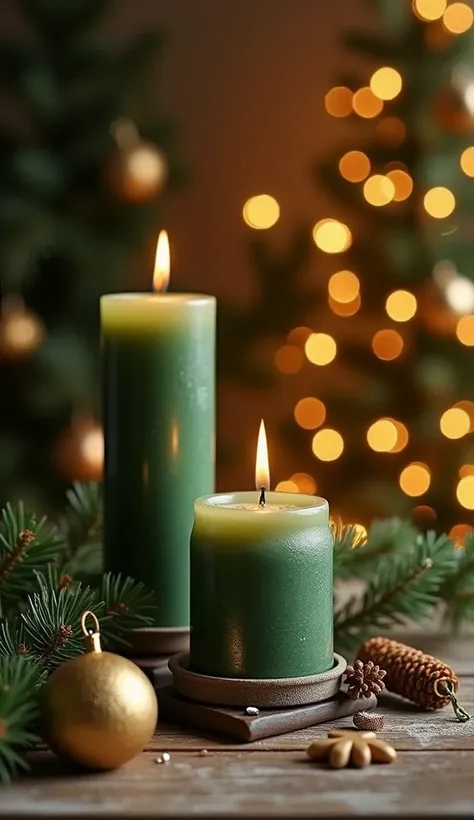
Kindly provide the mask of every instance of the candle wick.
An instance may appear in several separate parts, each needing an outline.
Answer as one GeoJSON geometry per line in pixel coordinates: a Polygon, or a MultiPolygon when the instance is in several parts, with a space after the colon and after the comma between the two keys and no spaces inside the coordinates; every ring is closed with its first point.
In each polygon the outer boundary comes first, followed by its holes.
{"type": "Polygon", "coordinates": [[[259,500],[259,505],[260,507],[264,507],[266,502],[265,495],[265,487],[261,487],[261,492],[259,500]]]}

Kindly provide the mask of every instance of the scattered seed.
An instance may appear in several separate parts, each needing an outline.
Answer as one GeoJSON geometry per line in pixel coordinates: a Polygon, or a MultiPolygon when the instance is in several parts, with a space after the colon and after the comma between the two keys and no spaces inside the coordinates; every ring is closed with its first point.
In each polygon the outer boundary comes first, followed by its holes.
{"type": "Polygon", "coordinates": [[[252,706],[248,706],[245,710],[245,714],[249,716],[258,716],[259,714],[259,709],[256,707],[252,706]]]}
{"type": "Polygon", "coordinates": [[[157,765],[158,764],[166,764],[170,762],[171,760],[171,755],[167,752],[163,752],[156,760],[157,765]]]}
{"type": "Polygon", "coordinates": [[[200,749],[199,755],[203,757],[209,755],[209,751],[206,749],[202,749],[201,751],[200,749]]]}

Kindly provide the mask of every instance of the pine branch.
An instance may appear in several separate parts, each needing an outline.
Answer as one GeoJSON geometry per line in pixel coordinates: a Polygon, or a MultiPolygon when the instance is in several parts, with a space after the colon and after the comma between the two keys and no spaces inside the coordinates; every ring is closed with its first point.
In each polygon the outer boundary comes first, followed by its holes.
{"type": "Polygon", "coordinates": [[[147,589],[142,583],[138,583],[129,577],[123,578],[109,573],[103,576],[102,583],[98,596],[104,607],[104,617],[101,623],[101,631],[106,642],[113,645],[121,644],[128,645],[127,634],[133,629],[149,626],[153,623],[153,616],[155,609],[154,593],[147,589]]]}
{"type": "Polygon", "coordinates": [[[64,548],[64,538],[56,527],[49,523],[45,517],[37,524],[34,513],[25,509],[24,504],[20,502],[14,508],[8,503],[3,511],[0,526],[0,602],[3,612],[7,606],[24,598],[34,584],[37,572],[43,570],[52,562],[57,560],[64,548]]]}
{"type": "Polygon", "coordinates": [[[102,513],[101,488],[99,484],[94,482],[87,484],[75,482],[72,487],[67,493],[68,507],[61,523],[61,528],[67,538],[68,548],[68,561],[65,569],[75,577],[88,577],[100,574],[102,567],[101,542],[102,526],[102,513]]]}
{"type": "Polygon", "coordinates": [[[371,525],[367,537],[361,535],[359,531],[351,525],[344,525],[339,521],[333,522],[334,548],[334,574],[336,580],[368,579],[376,573],[381,560],[388,557],[395,551],[399,553],[413,548],[414,543],[417,536],[417,531],[409,521],[396,518],[385,521],[376,521],[371,525]]]}
{"type": "Polygon", "coordinates": [[[40,739],[31,730],[39,716],[38,691],[43,681],[40,669],[23,657],[0,657],[0,783],[5,784],[22,769],[29,768],[20,753],[40,739]]]}
{"type": "Polygon", "coordinates": [[[362,596],[352,596],[335,614],[335,634],[336,646],[343,651],[351,653],[374,631],[384,630],[396,625],[403,624],[406,618],[416,621],[422,620],[437,603],[439,599],[439,589],[456,568],[456,559],[451,540],[445,535],[436,538],[435,533],[432,532],[418,536],[411,551],[392,554],[380,562],[377,572],[369,581],[362,596]]]}
{"type": "Polygon", "coordinates": [[[64,586],[60,586],[60,577],[56,569],[49,567],[46,575],[37,574],[38,591],[29,596],[26,610],[20,614],[19,623],[22,629],[16,632],[14,638],[15,646],[23,646],[26,654],[47,670],[54,669],[69,659],[81,654],[84,650],[83,637],[81,626],[81,617],[84,611],[93,610],[98,616],[104,610],[97,602],[97,595],[88,587],[82,588],[82,584],[64,586]]]}
{"type": "Polygon", "coordinates": [[[455,550],[457,562],[455,571],[442,587],[440,595],[446,604],[445,617],[455,633],[458,633],[464,621],[474,621],[474,533],[469,533],[466,537],[464,548],[455,550]]]}

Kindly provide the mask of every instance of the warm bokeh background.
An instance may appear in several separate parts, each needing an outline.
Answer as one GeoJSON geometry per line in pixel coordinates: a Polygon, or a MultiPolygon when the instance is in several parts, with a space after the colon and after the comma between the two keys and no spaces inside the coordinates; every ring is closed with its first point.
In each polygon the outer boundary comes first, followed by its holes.
{"type": "MultiPolygon", "coordinates": [[[[366,243],[365,258],[348,261],[313,249],[304,262],[303,288],[320,293],[318,305],[300,324],[334,335],[344,348],[362,347],[363,333],[385,326],[371,321],[376,310],[383,314],[386,295],[399,287],[416,290],[422,327],[407,326],[405,370],[381,365],[379,392],[369,336],[356,369],[339,351],[335,367],[314,367],[306,361],[294,376],[280,373],[274,359],[292,327],[292,316],[258,345],[257,357],[274,379],[268,387],[259,379],[247,383],[226,372],[226,357],[220,371],[218,489],[245,488],[252,485],[256,433],[261,416],[267,420],[273,486],[301,471],[309,475],[324,496],[340,489],[336,511],[353,521],[361,508],[364,526],[371,515],[409,514],[417,504],[432,522],[434,510],[443,526],[471,522],[474,499],[472,433],[460,432],[464,449],[443,450],[447,439],[455,439],[473,408],[474,389],[458,367],[454,365],[456,322],[473,296],[468,288],[461,311],[447,304],[442,282],[431,274],[437,262],[446,258],[456,260],[447,272],[473,277],[472,265],[459,260],[437,240],[454,233],[469,237],[472,193],[466,191],[468,172],[460,182],[459,157],[471,140],[474,86],[470,78],[471,34],[454,37],[442,28],[442,0],[415,0],[438,21],[407,21],[411,31],[406,41],[400,14],[414,17],[409,0],[395,5],[335,0],[329,5],[313,0],[240,0],[234,4],[217,0],[136,0],[116,3],[116,13],[105,17],[99,32],[103,43],[117,46],[142,31],[162,27],[167,42],[162,59],[146,82],[133,86],[138,109],[174,119],[179,128],[171,140],[177,163],[187,165],[186,182],[169,187],[160,200],[161,211],[149,225],[168,228],[172,247],[172,288],[213,292],[227,311],[247,310],[259,296],[259,278],[251,262],[250,244],[258,233],[245,224],[241,210],[250,196],[267,193],[279,201],[280,219],[270,230],[258,232],[265,244],[283,259],[301,222],[308,236],[317,221],[328,216],[344,218],[366,243]],[[367,84],[377,66],[396,64],[403,75],[402,114],[410,116],[405,147],[390,155],[373,141],[378,120],[362,116],[330,117],[323,102],[329,89],[345,80],[354,89],[367,84]],[[407,206],[382,209],[351,198],[355,189],[329,193],[331,177],[314,175],[314,162],[325,160],[337,175],[337,160],[351,147],[368,151],[374,170],[387,171],[389,158],[413,174],[416,191],[407,206]],[[413,240],[425,190],[434,185],[451,186],[452,173],[465,190],[458,202],[469,219],[441,228],[426,240],[420,225],[419,247],[424,255],[418,266],[407,261],[401,274],[387,268],[382,255],[371,255],[370,243],[389,247],[382,210],[397,219],[405,212],[406,249],[413,240]],[[340,429],[350,452],[353,419],[357,416],[357,458],[342,457],[336,469],[311,454],[311,431],[303,441],[292,417],[296,402],[306,395],[330,400],[334,392],[344,393],[342,410],[336,406],[329,422],[340,429]],[[327,305],[327,285],[330,274],[352,265],[370,297],[356,320],[335,320],[327,305]],[[365,440],[370,423],[392,415],[409,427],[410,443],[403,455],[375,455],[365,440]],[[423,461],[434,451],[430,492],[400,492],[399,475],[407,464],[423,461]],[[441,414],[463,399],[464,411],[436,450],[441,414]],[[376,42],[351,51],[342,39],[355,26],[376,42]],[[465,478],[461,516],[455,510],[457,482],[465,478]],[[375,479],[367,490],[358,485],[362,473],[375,479]],[[449,487],[434,484],[439,476],[449,476],[449,487]],[[395,48],[385,46],[391,36],[395,48]]],[[[100,435],[90,420],[70,421],[64,412],[63,424],[71,423],[72,437],[58,440],[68,455],[61,460],[63,476],[74,477],[72,439],[87,437],[92,475],[97,466],[100,435]]],[[[147,232],[125,273],[129,285],[146,289],[151,273],[155,228],[147,232]]],[[[4,0],[0,25],[4,37],[36,37],[25,31],[16,0],[4,0]]],[[[237,334],[230,340],[234,350],[247,355],[245,340],[237,334]]],[[[10,439],[0,423],[0,443],[9,453],[10,439]]],[[[7,468],[0,476],[4,495],[10,493],[7,468]]],[[[55,300],[55,287],[48,278],[50,299],[55,300]]],[[[78,478],[89,478],[87,463],[78,478]]],[[[20,458],[11,450],[11,465],[20,458]]],[[[12,289],[3,282],[3,296],[12,289]]]]}

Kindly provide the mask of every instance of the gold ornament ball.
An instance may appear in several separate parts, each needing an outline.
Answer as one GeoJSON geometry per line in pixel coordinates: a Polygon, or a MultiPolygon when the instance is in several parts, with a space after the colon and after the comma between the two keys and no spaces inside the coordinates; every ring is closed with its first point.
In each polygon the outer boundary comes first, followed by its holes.
{"type": "Polygon", "coordinates": [[[109,187],[121,199],[132,202],[141,203],[149,201],[158,195],[165,186],[168,175],[168,166],[165,154],[151,141],[139,139],[136,143],[122,147],[118,147],[112,156],[107,169],[107,176],[109,187]]]}
{"type": "Polygon", "coordinates": [[[42,721],[45,740],[57,754],[85,768],[99,770],[111,769],[120,766],[135,757],[151,739],[157,723],[158,711],[157,699],[153,687],[143,672],[132,662],[115,654],[99,651],[92,651],[73,659],[57,669],[46,684],[42,699],[42,721]]]}

